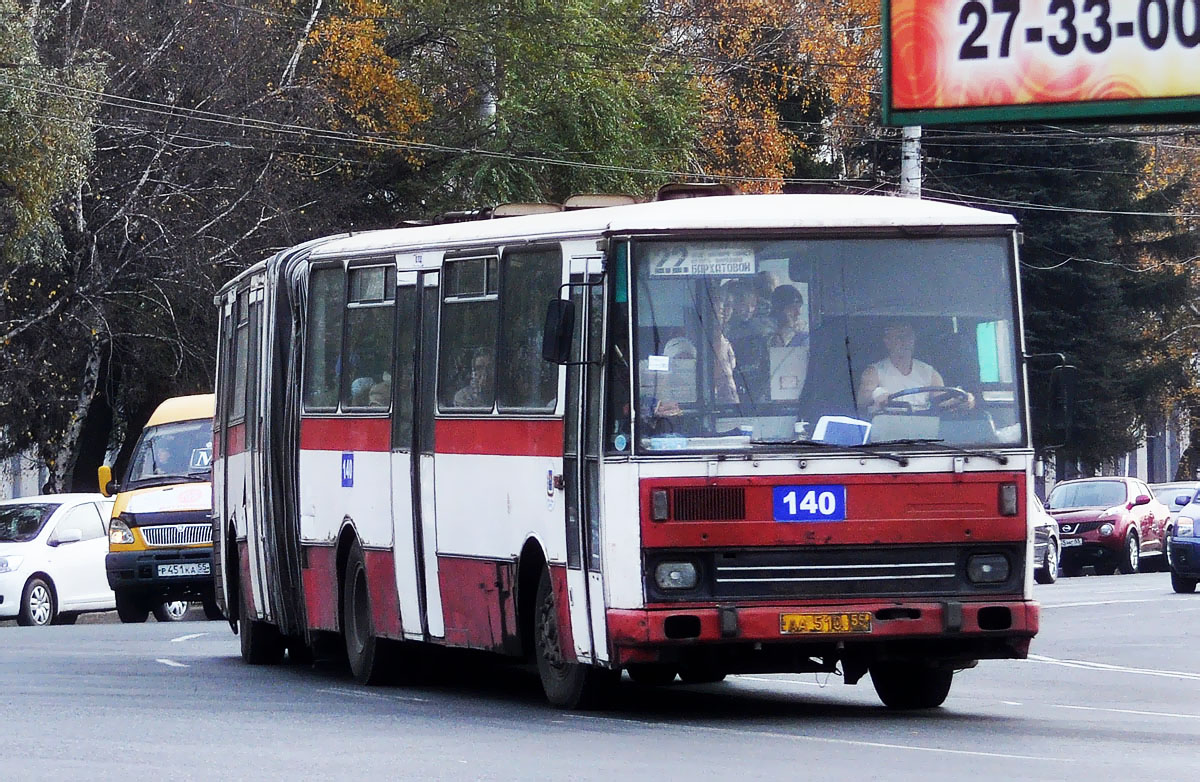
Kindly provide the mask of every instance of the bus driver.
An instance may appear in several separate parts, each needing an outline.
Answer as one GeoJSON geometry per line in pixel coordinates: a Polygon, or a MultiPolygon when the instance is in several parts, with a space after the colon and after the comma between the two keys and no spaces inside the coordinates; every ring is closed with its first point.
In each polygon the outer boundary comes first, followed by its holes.
{"type": "MultiPolygon", "coordinates": [[[[945,387],[944,381],[939,372],[930,365],[914,357],[915,335],[912,325],[902,322],[894,322],[884,326],[883,341],[888,356],[868,366],[862,375],[857,393],[858,405],[874,413],[882,411],[891,395],[909,389],[924,387],[945,387]]],[[[944,408],[964,407],[971,409],[975,404],[974,396],[966,392],[964,396],[952,396],[937,403],[944,408]]],[[[915,410],[928,410],[931,406],[929,393],[920,393],[902,397],[915,410]]]]}

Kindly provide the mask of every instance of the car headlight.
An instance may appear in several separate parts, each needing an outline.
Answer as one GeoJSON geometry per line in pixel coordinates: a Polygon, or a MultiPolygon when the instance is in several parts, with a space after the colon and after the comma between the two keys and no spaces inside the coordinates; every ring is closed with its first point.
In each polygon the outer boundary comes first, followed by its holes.
{"type": "Polygon", "coordinates": [[[11,556],[0,556],[0,573],[13,572],[18,570],[23,560],[22,556],[9,555],[11,556]]]}
{"type": "Polygon", "coordinates": [[[1099,527],[1098,531],[1101,536],[1107,536],[1111,535],[1114,531],[1114,525],[1110,523],[1104,523],[1099,527]]]}
{"type": "Polygon", "coordinates": [[[969,580],[974,583],[998,583],[1006,581],[1009,577],[1010,567],[1007,557],[1002,554],[981,554],[969,556],[967,563],[967,575],[969,580]]]}
{"type": "Polygon", "coordinates": [[[134,544],[134,537],[128,525],[122,519],[118,518],[112,520],[109,530],[109,540],[111,544],[134,544]]]}
{"type": "Polygon", "coordinates": [[[690,589],[695,587],[698,581],[698,572],[694,563],[688,562],[664,562],[657,565],[655,569],[655,582],[661,590],[671,590],[690,589]]]}
{"type": "Polygon", "coordinates": [[[1194,520],[1190,517],[1178,516],[1174,532],[1174,536],[1181,537],[1191,537],[1194,533],[1194,520]]]}

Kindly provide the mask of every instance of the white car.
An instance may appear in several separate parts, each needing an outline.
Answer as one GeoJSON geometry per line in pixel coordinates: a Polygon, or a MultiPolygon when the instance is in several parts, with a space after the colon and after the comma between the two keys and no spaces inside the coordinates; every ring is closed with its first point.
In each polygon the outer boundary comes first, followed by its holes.
{"type": "Polygon", "coordinates": [[[81,612],[114,610],[115,596],[107,581],[105,558],[108,552],[107,519],[111,516],[112,501],[97,493],[45,495],[0,501],[0,619],[16,618],[20,625],[72,624],[81,612]]]}

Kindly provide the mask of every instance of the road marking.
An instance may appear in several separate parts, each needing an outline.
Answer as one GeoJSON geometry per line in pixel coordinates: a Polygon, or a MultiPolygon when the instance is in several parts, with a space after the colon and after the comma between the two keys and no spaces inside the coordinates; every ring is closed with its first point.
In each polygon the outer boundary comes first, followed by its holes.
{"type": "Polygon", "coordinates": [[[826,688],[827,684],[816,682],[803,681],[781,677],[777,678],[767,678],[758,676],[738,675],[736,679],[744,681],[750,681],[759,682],[776,685],[781,683],[812,687],[826,688]]]}
{"type": "Polygon", "coordinates": [[[187,664],[181,663],[165,658],[159,658],[155,660],[157,662],[170,667],[175,667],[184,668],[189,667],[187,664]]]}
{"type": "Polygon", "coordinates": [[[319,688],[316,692],[321,692],[339,695],[345,695],[365,699],[369,699],[423,703],[427,702],[427,699],[413,696],[405,696],[371,692],[349,688],[334,687],[332,688],[319,688]]]}
{"type": "Polygon", "coordinates": [[[197,638],[201,637],[209,633],[194,633],[170,639],[170,642],[180,642],[197,638]]]}
{"type": "Polygon", "coordinates": [[[1191,714],[1125,709],[1080,706],[1059,704],[1047,704],[1049,707],[1072,710],[1102,712],[1143,716],[1148,716],[1172,718],[1195,719],[1200,718],[1200,714],[1191,714]]]}
{"type": "Polygon", "coordinates": [[[1001,701],[1002,704],[1012,706],[1022,706],[1023,704],[1019,702],[1009,701],[1001,701]]]}
{"type": "Polygon", "coordinates": [[[1096,671],[1129,673],[1140,675],[1200,681],[1200,673],[1138,668],[1088,661],[1058,659],[1039,655],[1029,655],[1028,661],[1096,671]]]}
{"type": "Polygon", "coordinates": [[[1069,603],[1047,604],[1042,605],[1043,609],[1067,607],[1073,607],[1096,606],[1132,603],[1138,603],[1161,602],[1161,598],[1155,599],[1143,599],[1121,600],[1097,601],[1075,602],[1069,603]]]}
{"type": "Polygon", "coordinates": [[[772,738],[789,739],[796,741],[869,748],[902,750],[937,754],[1036,761],[1040,763],[1051,762],[1072,762],[1065,758],[1020,755],[1003,753],[952,749],[947,748],[822,737],[756,730],[742,730],[701,725],[673,723],[669,725],[649,721],[585,715],[567,715],[572,719],[580,721],[602,721],[632,724],[655,728],[664,731],[678,732],[679,726],[697,732],[704,731],[729,734],[744,737],[750,735],[772,738]]]}

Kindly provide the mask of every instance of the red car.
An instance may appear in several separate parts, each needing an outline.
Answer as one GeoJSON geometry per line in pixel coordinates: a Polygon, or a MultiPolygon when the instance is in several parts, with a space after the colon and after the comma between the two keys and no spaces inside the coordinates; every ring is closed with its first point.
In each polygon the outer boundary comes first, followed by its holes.
{"type": "Polygon", "coordinates": [[[1170,516],[1169,508],[1156,499],[1146,483],[1135,478],[1116,476],[1088,478],[1061,482],[1054,487],[1047,500],[1047,509],[1059,524],[1062,549],[1061,560],[1063,575],[1078,576],[1085,565],[1092,565],[1098,575],[1107,575],[1119,570],[1125,574],[1147,569],[1143,557],[1162,558],[1170,516]]]}

